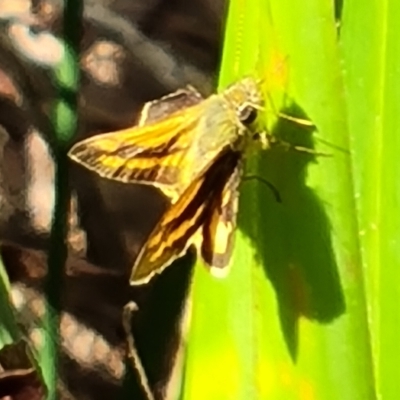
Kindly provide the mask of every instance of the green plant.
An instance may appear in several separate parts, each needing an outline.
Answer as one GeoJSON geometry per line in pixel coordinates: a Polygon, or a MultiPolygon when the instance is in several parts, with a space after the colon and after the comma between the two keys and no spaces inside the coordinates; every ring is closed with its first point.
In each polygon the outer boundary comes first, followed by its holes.
{"type": "Polygon", "coordinates": [[[400,65],[396,24],[400,15],[400,7],[396,1],[377,2],[345,1],[335,4],[327,1],[309,0],[305,2],[256,0],[252,1],[232,0],[230,5],[220,83],[224,85],[249,73],[262,78],[268,101],[264,122],[273,135],[297,145],[308,147],[323,155],[273,149],[249,160],[250,171],[263,176],[277,187],[283,202],[278,204],[262,183],[251,181],[242,184],[238,233],[231,275],[224,281],[215,280],[199,267],[196,272],[193,294],[193,311],[183,398],[236,399],[394,399],[399,392],[396,363],[398,359],[398,272],[400,263],[399,228],[399,191],[395,178],[399,176],[396,158],[399,141],[397,111],[400,82],[396,73],[400,65]],[[308,118],[316,125],[314,132],[288,121],[279,120],[273,109],[283,109],[285,113],[308,118]],[[279,76],[280,64],[286,67],[285,79],[279,76]]]}

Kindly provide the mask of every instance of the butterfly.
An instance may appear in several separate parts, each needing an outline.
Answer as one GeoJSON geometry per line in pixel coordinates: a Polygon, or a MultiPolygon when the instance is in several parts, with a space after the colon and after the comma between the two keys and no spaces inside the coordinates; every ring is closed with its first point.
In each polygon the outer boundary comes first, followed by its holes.
{"type": "Polygon", "coordinates": [[[170,205],[152,231],[140,251],[132,269],[130,280],[131,285],[145,284],[184,254],[191,245],[195,246],[198,254],[214,275],[226,276],[232,252],[238,207],[238,189],[242,173],[245,154],[254,145],[265,147],[265,138],[256,128],[256,120],[259,111],[264,107],[258,81],[250,77],[246,77],[233,84],[220,93],[212,95],[205,99],[192,87],[182,89],[154,101],[145,104],[137,126],[119,131],[94,136],[77,143],[69,150],[69,158],[93,171],[102,177],[126,183],[138,183],[156,187],[169,199],[170,205]]]}

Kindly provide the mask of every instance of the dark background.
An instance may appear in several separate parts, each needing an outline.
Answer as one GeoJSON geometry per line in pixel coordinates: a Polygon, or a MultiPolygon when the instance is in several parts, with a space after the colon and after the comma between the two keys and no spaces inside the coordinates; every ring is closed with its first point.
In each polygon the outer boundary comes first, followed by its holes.
{"type": "MultiPolygon", "coordinates": [[[[179,354],[182,309],[190,279],[190,262],[180,262],[145,287],[132,289],[128,284],[128,274],[138,250],[167,203],[155,189],[103,180],[78,166],[71,164],[70,179],[73,197],[68,238],[69,255],[63,288],[63,311],[61,316],[62,360],[60,375],[61,398],[93,399],[142,398],[139,385],[135,385],[135,375],[126,397],[121,387],[124,373],[123,356],[124,335],[121,326],[121,312],[124,304],[133,298],[141,309],[134,317],[135,337],[152,386],[157,398],[165,398],[168,382],[176,383],[170,376],[179,354]]],[[[57,91],[52,81],[50,69],[60,57],[61,17],[61,0],[5,0],[0,2],[0,233],[3,259],[13,285],[13,295],[22,295],[23,301],[17,304],[19,312],[18,317],[29,334],[41,312],[38,304],[43,301],[42,286],[47,267],[46,260],[54,192],[53,185],[54,163],[47,144],[50,133],[50,113],[57,91]]],[[[143,104],[190,83],[204,95],[210,94],[214,87],[221,49],[225,5],[223,0],[99,0],[84,2],[83,34],[80,54],[81,88],[79,95],[79,128],[75,141],[95,134],[134,125],[143,104]]]]}

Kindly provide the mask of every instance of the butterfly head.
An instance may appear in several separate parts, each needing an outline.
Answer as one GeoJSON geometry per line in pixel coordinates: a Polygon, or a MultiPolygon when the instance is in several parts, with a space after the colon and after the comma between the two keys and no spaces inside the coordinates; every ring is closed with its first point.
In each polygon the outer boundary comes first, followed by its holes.
{"type": "Polygon", "coordinates": [[[228,87],[224,93],[225,93],[226,98],[233,107],[241,123],[246,126],[252,124],[257,117],[259,111],[263,109],[263,102],[258,83],[254,78],[246,77],[228,87]]]}

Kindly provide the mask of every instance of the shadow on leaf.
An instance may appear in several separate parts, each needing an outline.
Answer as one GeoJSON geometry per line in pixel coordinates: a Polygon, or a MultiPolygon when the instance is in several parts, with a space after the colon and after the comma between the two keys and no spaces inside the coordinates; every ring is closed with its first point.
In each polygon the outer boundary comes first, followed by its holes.
{"type": "MultiPolygon", "coordinates": [[[[268,180],[280,194],[281,202],[277,202],[271,190],[261,182],[252,183],[257,194],[257,212],[261,219],[259,226],[262,227],[255,238],[252,216],[244,215],[246,211],[239,213],[239,225],[244,232],[250,236],[256,247],[258,256],[265,270],[266,275],[273,285],[277,298],[282,331],[292,359],[296,360],[299,346],[298,325],[299,318],[303,317],[323,323],[328,323],[342,314],[346,309],[337,266],[331,240],[331,226],[322,204],[315,192],[306,184],[307,168],[310,163],[319,161],[322,156],[313,154],[312,129],[286,120],[280,119],[274,129],[273,136],[279,140],[271,149],[259,156],[257,164],[257,174],[268,180]],[[312,150],[308,152],[295,150],[294,145],[312,150]]],[[[303,117],[298,107],[293,106],[284,113],[303,117]]]]}

